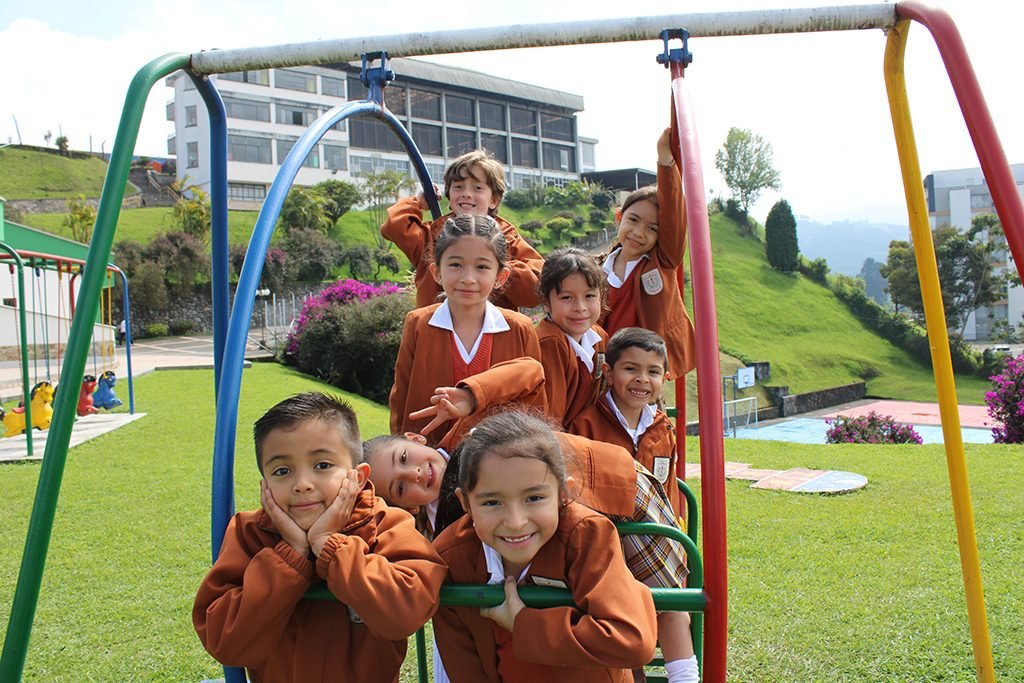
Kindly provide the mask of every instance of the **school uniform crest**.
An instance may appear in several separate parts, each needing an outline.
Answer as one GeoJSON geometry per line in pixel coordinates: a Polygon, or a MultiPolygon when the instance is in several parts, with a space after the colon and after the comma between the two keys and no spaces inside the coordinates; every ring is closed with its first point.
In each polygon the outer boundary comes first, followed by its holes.
{"type": "Polygon", "coordinates": [[[670,467],[671,457],[655,457],[653,465],[653,473],[655,477],[660,483],[664,484],[668,481],[670,473],[670,467]]]}
{"type": "Polygon", "coordinates": [[[664,288],[664,283],[660,271],[656,268],[642,274],[641,279],[642,285],[645,293],[649,295],[656,295],[662,292],[664,288]]]}

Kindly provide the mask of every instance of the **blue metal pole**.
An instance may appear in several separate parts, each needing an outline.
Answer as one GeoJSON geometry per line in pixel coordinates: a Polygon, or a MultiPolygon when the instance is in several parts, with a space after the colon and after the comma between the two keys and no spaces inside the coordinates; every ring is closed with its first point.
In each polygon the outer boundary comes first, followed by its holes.
{"type": "Polygon", "coordinates": [[[122,282],[122,305],[125,324],[125,336],[127,375],[127,379],[129,394],[129,410],[130,414],[135,414],[134,389],[134,384],[132,368],[132,361],[131,348],[132,344],[131,329],[131,321],[130,302],[127,277],[123,270],[113,264],[109,264],[108,268],[113,270],[119,274],[122,282]]]}

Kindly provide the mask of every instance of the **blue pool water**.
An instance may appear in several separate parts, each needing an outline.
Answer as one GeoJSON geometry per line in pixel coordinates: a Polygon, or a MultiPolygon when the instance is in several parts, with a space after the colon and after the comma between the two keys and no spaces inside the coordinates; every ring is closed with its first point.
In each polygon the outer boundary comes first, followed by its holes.
{"type": "MultiPolygon", "coordinates": [[[[816,418],[796,418],[782,422],[736,429],[736,438],[762,440],[770,440],[809,444],[824,444],[827,427],[825,420],[816,418]]],[[[993,443],[991,429],[965,427],[961,429],[963,442],[968,443],[993,443]]],[[[942,427],[935,425],[913,425],[925,444],[943,444],[942,427]]],[[[731,432],[726,436],[732,436],[731,432]]]]}

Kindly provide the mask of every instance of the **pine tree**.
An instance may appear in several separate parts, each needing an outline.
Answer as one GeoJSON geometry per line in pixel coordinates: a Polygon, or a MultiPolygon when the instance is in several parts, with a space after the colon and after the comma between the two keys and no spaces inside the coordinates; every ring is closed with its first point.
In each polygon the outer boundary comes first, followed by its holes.
{"type": "Polygon", "coordinates": [[[783,272],[792,272],[798,269],[799,253],[796,222],[787,200],[780,200],[771,209],[765,223],[766,252],[769,263],[773,269],[783,272]]]}

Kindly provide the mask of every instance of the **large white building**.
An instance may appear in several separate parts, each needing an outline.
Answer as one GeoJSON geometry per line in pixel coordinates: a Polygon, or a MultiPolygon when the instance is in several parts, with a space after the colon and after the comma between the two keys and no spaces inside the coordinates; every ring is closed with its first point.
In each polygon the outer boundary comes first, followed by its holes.
{"type": "MultiPolygon", "coordinates": [[[[924,180],[925,190],[930,220],[932,229],[942,226],[952,226],[962,230],[969,230],[973,216],[985,213],[995,213],[995,207],[986,181],[980,168],[941,170],[929,174],[924,180]]],[[[1024,321],[1024,288],[1008,284],[1005,297],[988,307],[978,308],[968,319],[964,337],[968,340],[988,340],[994,323],[1004,320],[1013,330],[1024,321]]],[[[1019,192],[1024,196],[1024,164],[1017,164],[1010,167],[1019,192]]],[[[1005,248],[995,255],[999,266],[1004,269],[1013,267],[1012,255],[1005,248]]]]}
{"type": "MultiPolygon", "coordinates": [[[[413,136],[432,178],[439,183],[447,163],[466,151],[484,147],[505,165],[510,190],[541,184],[561,186],[594,168],[595,139],[579,138],[575,114],[583,109],[583,97],[467,70],[411,59],[393,59],[389,63],[397,78],[385,88],[385,103],[413,136]]],[[[258,210],[282,162],[303,131],[322,113],[347,100],[364,100],[367,91],[359,79],[359,66],[345,63],[319,67],[283,68],[230,73],[212,77],[224,100],[228,119],[228,188],[230,208],[258,210]]],[[[299,185],[310,185],[331,178],[354,180],[361,173],[390,169],[414,175],[414,171],[397,137],[383,123],[369,116],[346,120],[327,133],[306,160],[295,181],[299,185]]],[[[189,183],[208,188],[210,178],[209,123],[202,100],[188,77],[179,71],[165,79],[175,96],[167,105],[167,118],[175,122],[175,133],[168,139],[168,153],[177,157],[177,178],[189,177],[189,183]]]]}

